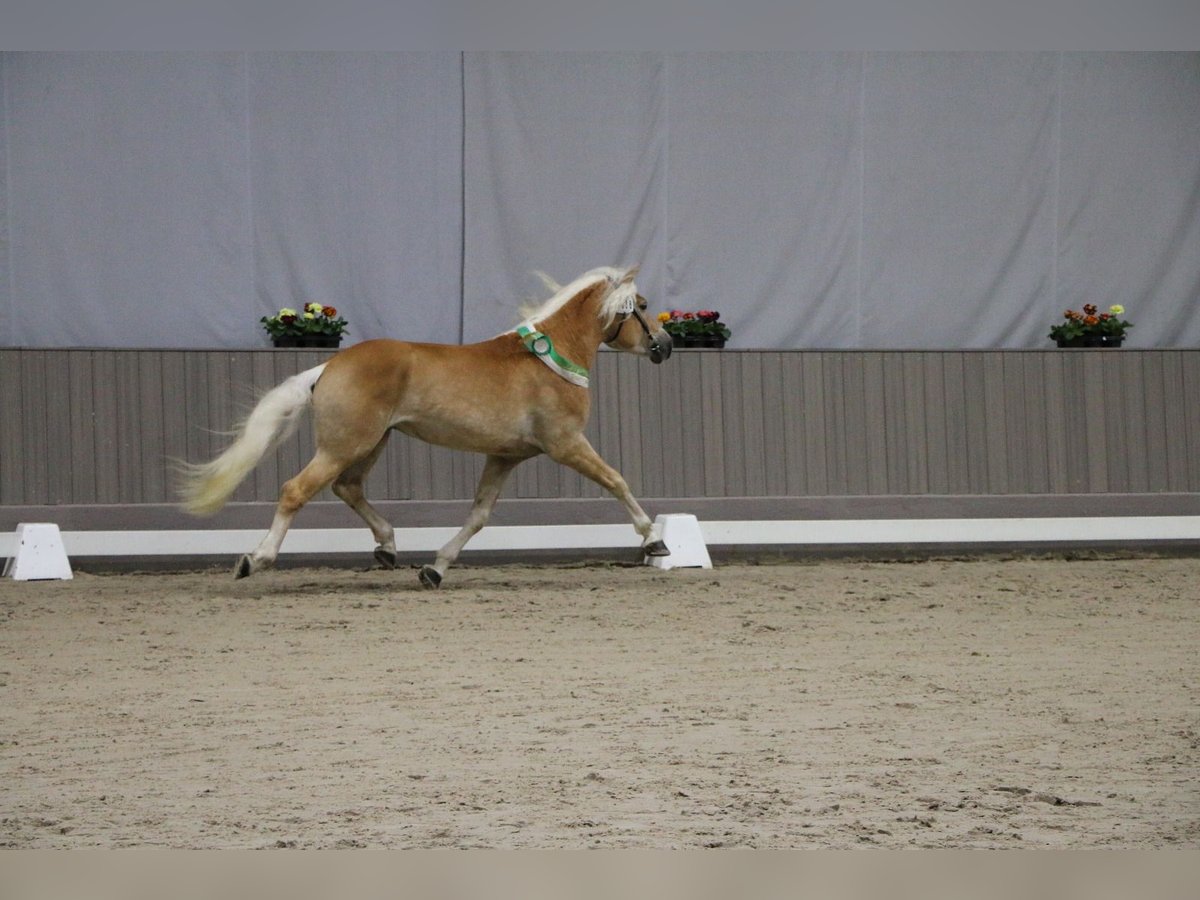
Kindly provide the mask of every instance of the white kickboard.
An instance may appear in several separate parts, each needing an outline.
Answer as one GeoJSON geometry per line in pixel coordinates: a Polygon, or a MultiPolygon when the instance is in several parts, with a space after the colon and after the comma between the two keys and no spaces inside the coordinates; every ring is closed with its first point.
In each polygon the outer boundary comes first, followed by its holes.
{"type": "Polygon", "coordinates": [[[5,564],[3,576],[23,581],[38,580],[68,580],[74,577],[58,525],[51,523],[21,523],[17,525],[14,555],[5,564]]]}
{"type": "Polygon", "coordinates": [[[687,567],[712,568],[712,564],[699,522],[693,514],[664,514],[656,517],[655,526],[670,551],[670,556],[647,557],[647,563],[661,569],[667,569],[687,567]]]}

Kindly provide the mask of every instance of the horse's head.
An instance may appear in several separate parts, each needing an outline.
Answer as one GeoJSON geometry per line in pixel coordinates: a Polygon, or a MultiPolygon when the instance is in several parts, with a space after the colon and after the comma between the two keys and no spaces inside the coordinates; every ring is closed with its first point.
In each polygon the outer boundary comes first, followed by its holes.
{"type": "Polygon", "coordinates": [[[640,267],[634,266],[618,279],[612,282],[611,290],[604,302],[605,317],[603,343],[614,349],[647,356],[657,365],[670,356],[672,349],[672,340],[658,319],[647,315],[647,300],[638,292],[634,279],[640,267]]]}

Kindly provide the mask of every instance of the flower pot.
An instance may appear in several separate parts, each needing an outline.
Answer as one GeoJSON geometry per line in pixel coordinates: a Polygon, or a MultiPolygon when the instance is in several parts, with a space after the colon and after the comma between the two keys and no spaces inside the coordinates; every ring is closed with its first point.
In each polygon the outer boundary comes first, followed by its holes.
{"type": "Polygon", "coordinates": [[[1078,337],[1065,339],[1061,338],[1056,339],[1057,347],[1062,348],[1119,348],[1124,340],[1123,336],[1098,335],[1083,335],[1078,337]]]}
{"type": "Polygon", "coordinates": [[[304,335],[302,336],[282,336],[273,338],[273,346],[277,348],[337,348],[341,341],[341,335],[304,335]]]}
{"type": "Polygon", "coordinates": [[[689,336],[685,337],[676,337],[672,339],[673,348],[715,348],[719,349],[724,347],[726,342],[725,338],[720,337],[700,336],[689,336]]]}

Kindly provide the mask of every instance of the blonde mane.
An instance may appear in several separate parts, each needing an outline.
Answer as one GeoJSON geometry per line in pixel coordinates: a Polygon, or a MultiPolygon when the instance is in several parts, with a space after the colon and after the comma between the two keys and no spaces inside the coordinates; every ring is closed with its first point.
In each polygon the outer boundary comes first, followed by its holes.
{"type": "Polygon", "coordinates": [[[601,304],[598,315],[606,325],[610,324],[618,313],[626,310],[636,302],[637,290],[633,280],[623,281],[634,270],[611,267],[598,267],[578,277],[566,285],[561,286],[543,272],[537,272],[538,276],[548,288],[554,292],[550,298],[536,307],[522,306],[520,311],[523,317],[522,324],[531,328],[553,315],[577,295],[599,283],[607,281],[610,289],[601,304]]]}

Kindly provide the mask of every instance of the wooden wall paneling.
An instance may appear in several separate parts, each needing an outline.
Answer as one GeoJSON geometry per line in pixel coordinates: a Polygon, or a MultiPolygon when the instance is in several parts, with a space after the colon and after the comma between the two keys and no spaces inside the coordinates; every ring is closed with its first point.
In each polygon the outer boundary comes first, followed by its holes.
{"type": "Polygon", "coordinates": [[[1135,357],[1118,354],[1116,358],[1105,361],[1101,385],[1096,388],[1105,407],[1106,482],[1108,491],[1125,493],[1130,491],[1130,458],[1128,450],[1128,433],[1129,423],[1124,394],[1120,387],[1120,381],[1126,370],[1126,363],[1135,357]]]}
{"type": "Polygon", "coordinates": [[[843,375],[840,354],[820,352],[821,392],[823,411],[824,437],[824,467],[826,478],[825,493],[840,496],[847,494],[847,484],[845,468],[845,424],[843,375]]]}
{"type": "Polygon", "coordinates": [[[93,403],[95,428],[95,462],[96,502],[103,504],[114,504],[122,502],[119,465],[121,440],[118,421],[116,380],[118,354],[110,351],[95,351],[92,358],[93,382],[93,403]]]}
{"type": "MultiPolygon", "coordinates": [[[[620,425],[618,411],[620,402],[619,389],[619,373],[613,357],[606,356],[596,367],[596,376],[593,382],[589,422],[586,433],[592,445],[605,461],[620,469],[620,425]]],[[[606,494],[600,487],[588,479],[582,479],[580,491],[582,497],[598,498],[606,494]]]]}
{"type": "Polygon", "coordinates": [[[905,381],[904,354],[898,353],[883,354],[881,362],[883,382],[883,418],[881,423],[882,441],[887,475],[884,493],[891,494],[909,493],[909,427],[905,381]]]}
{"type": "Polygon", "coordinates": [[[926,388],[923,368],[924,354],[916,351],[901,353],[904,389],[904,415],[907,436],[906,447],[907,493],[929,493],[929,449],[926,429],[929,416],[925,394],[926,388]]]}
{"type": "Polygon", "coordinates": [[[697,353],[676,353],[659,368],[671,367],[668,377],[659,379],[662,398],[662,418],[666,471],[664,475],[665,489],[673,492],[665,496],[695,497],[704,496],[704,462],[703,415],[704,399],[700,382],[701,356],[697,353]]]}
{"type": "Polygon", "coordinates": [[[1108,383],[1106,390],[1120,396],[1121,416],[1125,444],[1123,453],[1128,489],[1140,493],[1149,491],[1149,463],[1146,444],[1147,424],[1145,394],[1144,353],[1130,352],[1121,354],[1118,380],[1108,383]]]}
{"type": "MultiPolygon", "coordinates": [[[[1200,489],[1200,355],[1192,351],[862,351],[746,352],[682,351],[662,368],[612,353],[598,367],[588,437],[604,458],[623,472],[639,497],[909,494],[1181,493],[1200,489]]],[[[224,449],[227,431],[257,393],[327,356],[317,351],[57,351],[0,349],[0,376],[10,388],[0,398],[0,503],[128,504],[174,502],[166,457],[178,456],[200,463],[224,449]]],[[[483,460],[397,436],[367,487],[372,499],[470,499],[483,460]]],[[[279,485],[306,464],[313,448],[311,420],[253,475],[249,497],[274,503],[279,485]]],[[[525,497],[601,497],[600,488],[548,460],[526,465],[525,497]]]]}
{"type": "Polygon", "coordinates": [[[1013,492],[1025,492],[1030,478],[1028,405],[1024,379],[1025,373],[1022,352],[1000,354],[1005,387],[1003,412],[1006,441],[1006,472],[1008,491],[1013,492]]]}
{"type": "Polygon", "coordinates": [[[1166,434],[1167,490],[1180,493],[1188,488],[1188,452],[1184,395],[1184,378],[1180,351],[1162,353],[1163,371],[1163,397],[1162,404],[1165,409],[1173,411],[1166,434]]]}
{"type": "Polygon", "coordinates": [[[655,366],[644,359],[622,354],[630,364],[627,370],[636,377],[636,392],[622,397],[622,404],[637,410],[639,418],[647,424],[640,428],[640,439],[637,457],[640,473],[635,494],[639,496],[664,496],[666,463],[662,435],[662,387],[663,377],[660,366],[655,366]]]}
{"type": "Polygon", "coordinates": [[[783,496],[787,494],[787,442],[786,412],[783,393],[782,354],[777,352],[765,352],[759,355],[762,372],[762,422],[765,454],[765,476],[764,495],[769,496],[783,496]]]}
{"type": "Polygon", "coordinates": [[[964,413],[967,452],[965,462],[969,494],[987,494],[989,487],[989,469],[987,424],[988,412],[986,401],[985,354],[980,352],[963,352],[962,357],[965,406],[964,413]]]}
{"type": "Polygon", "coordinates": [[[942,355],[942,394],[944,399],[943,414],[945,441],[945,464],[946,494],[965,494],[970,492],[968,457],[969,448],[966,413],[966,395],[963,353],[950,352],[942,355]]]}
{"type": "Polygon", "coordinates": [[[827,412],[823,355],[819,353],[806,353],[801,358],[803,406],[805,420],[804,439],[805,479],[807,486],[806,494],[810,496],[824,496],[831,493],[827,412]]]}
{"type": "Polygon", "coordinates": [[[1021,386],[1025,410],[1025,445],[1022,449],[1021,493],[1050,493],[1049,419],[1046,413],[1048,400],[1045,389],[1045,353],[1021,353],[1020,358],[1021,386]]]}
{"type": "Polygon", "coordinates": [[[1190,492],[1200,491],[1200,355],[1188,353],[1181,355],[1181,360],[1183,391],[1181,399],[1183,426],[1187,459],[1187,473],[1186,490],[1190,492]]]}
{"type": "Polygon", "coordinates": [[[983,397],[985,448],[987,463],[988,480],[986,493],[1005,493],[1009,492],[1008,441],[1006,425],[1006,386],[1004,378],[1004,353],[984,352],[980,354],[983,369],[983,397]]]}
{"type": "Polygon", "coordinates": [[[1141,437],[1145,432],[1145,414],[1140,398],[1129,396],[1128,383],[1141,384],[1141,354],[1121,353],[1104,368],[1112,368],[1112,377],[1106,377],[1103,388],[1105,399],[1112,412],[1108,417],[1109,463],[1109,483],[1113,490],[1144,492],[1146,488],[1146,463],[1145,444],[1141,437]]]}
{"type": "Polygon", "coordinates": [[[730,368],[736,382],[735,393],[731,390],[728,395],[732,400],[735,396],[742,415],[742,448],[745,478],[743,496],[762,496],[766,494],[766,446],[763,400],[764,394],[762,366],[762,353],[739,353],[730,355],[730,361],[736,364],[730,368]]]}
{"type": "Polygon", "coordinates": [[[1090,491],[1089,449],[1086,405],[1084,396],[1086,388],[1085,383],[1084,358],[1087,352],[1075,350],[1060,351],[1063,367],[1064,399],[1064,434],[1067,447],[1068,493],[1086,493],[1090,491]]]}
{"type": "Polygon", "coordinates": [[[700,369],[699,388],[699,406],[702,424],[702,439],[700,447],[703,463],[704,476],[703,495],[708,496],[730,496],[725,443],[725,429],[726,405],[722,386],[720,353],[716,358],[701,356],[702,351],[692,351],[689,355],[694,356],[700,369]]]}
{"type": "Polygon", "coordinates": [[[862,397],[861,401],[862,419],[858,440],[862,440],[863,470],[860,488],[855,493],[874,494],[884,494],[889,492],[888,441],[886,406],[886,379],[883,353],[865,352],[857,355],[859,363],[862,397]]]}
{"type": "Polygon", "coordinates": [[[1070,491],[1070,464],[1066,430],[1066,406],[1069,401],[1065,385],[1063,361],[1065,357],[1063,352],[1053,351],[1038,354],[1035,358],[1039,360],[1042,382],[1041,386],[1045,420],[1044,430],[1046,437],[1045,455],[1047,491],[1051,493],[1066,493],[1070,491]]]}
{"type": "MultiPolygon", "coordinates": [[[[433,469],[432,456],[433,449],[431,445],[405,435],[399,437],[406,442],[409,462],[409,483],[411,487],[411,500],[430,500],[434,495],[432,476],[433,469]]],[[[519,479],[522,473],[519,467],[514,481],[519,483],[519,479]]]]}
{"type": "Polygon", "coordinates": [[[795,496],[808,494],[807,432],[809,415],[804,400],[803,358],[800,354],[780,353],[783,446],[786,481],[783,494],[795,496]]]}
{"type": "Polygon", "coordinates": [[[642,458],[643,428],[639,402],[640,381],[636,358],[625,354],[614,354],[611,360],[617,370],[616,384],[618,401],[616,409],[619,432],[619,448],[616,455],[607,459],[608,463],[621,472],[635,496],[650,496],[645,489],[642,458]]]}
{"type": "Polygon", "coordinates": [[[73,497],[72,482],[72,472],[75,462],[71,439],[72,430],[71,387],[69,360],[72,351],[62,350],[46,350],[44,357],[46,434],[47,438],[46,465],[47,495],[54,504],[70,503],[73,497]]]}
{"type": "Polygon", "coordinates": [[[138,353],[139,406],[142,495],[145,502],[168,502],[166,463],[165,410],[167,392],[163,377],[161,351],[145,350],[138,353]]]}
{"type": "Polygon", "coordinates": [[[16,386],[21,398],[20,430],[27,436],[21,454],[25,503],[40,504],[49,502],[47,471],[48,436],[47,429],[46,404],[45,350],[25,350],[20,357],[21,363],[19,379],[16,386]]]}
{"type": "Polygon", "coordinates": [[[25,504],[24,456],[26,451],[27,436],[23,419],[25,403],[22,370],[22,358],[24,351],[0,351],[0,504],[11,505],[25,504]]]}
{"type": "Polygon", "coordinates": [[[186,430],[184,436],[186,451],[184,458],[188,463],[197,464],[207,461],[212,454],[211,441],[208,383],[209,354],[190,352],[184,354],[184,390],[181,400],[186,422],[186,430]]]}
{"type": "MultiPolygon", "coordinates": [[[[462,451],[453,450],[435,445],[431,450],[431,476],[434,499],[447,500],[471,500],[474,496],[474,484],[464,490],[461,482],[455,480],[453,474],[459,457],[463,455],[462,451]]],[[[558,473],[554,473],[555,479],[558,473]]]]}
{"type": "Polygon", "coordinates": [[[450,451],[447,455],[450,475],[448,486],[449,496],[456,498],[474,498],[478,480],[476,473],[475,460],[484,458],[481,454],[459,451],[450,451]]]}
{"type": "Polygon", "coordinates": [[[96,414],[94,404],[95,376],[93,365],[93,352],[88,350],[75,350],[67,353],[70,414],[69,437],[71,456],[71,487],[69,499],[65,502],[87,504],[98,503],[96,484],[97,461],[96,450],[96,414]]]}
{"type": "Polygon", "coordinates": [[[686,456],[684,435],[685,419],[683,396],[691,393],[681,375],[681,359],[674,357],[661,365],[655,366],[647,361],[642,360],[645,390],[654,396],[655,402],[653,410],[647,408],[647,413],[653,415],[658,425],[658,480],[662,490],[658,496],[686,497],[686,456]]]}
{"type": "Polygon", "coordinates": [[[944,366],[946,353],[925,352],[920,354],[924,376],[924,386],[925,426],[927,462],[927,476],[928,492],[936,494],[950,494],[950,462],[948,444],[948,429],[944,366]]]}
{"type": "Polygon", "coordinates": [[[186,353],[182,351],[161,351],[160,356],[162,392],[163,450],[163,502],[176,503],[178,482],[176,467],[178,462],[187,458],[188,449],[187,434],[189,426],[185,401],[186,383],[186,353]]]}
{"type": "Polygon", "coordinates": [[[129,503],[139,503],[146,502],[143,489],[142,456],[143,427],[142,418],[140,368],[140,350],[121,354],[115,356],[115,371],[116,377],[113,387],[116,397],[118,448],[118,475],[120,502],[129,503]]]}
{"type": "Polygon", "coordinates": [[[841,361],[842,377],[842,405],[844,416],[846,475],[846,493],[856,495],[865,495],[869,489],[868,469],[869,465],[869,430],[866,397],[865,362],[867,353],[844,354],[841,361]]]}
{"type": "Polygon", "coordinates": [[[740,382],[740,367],[735,353],[717,355],[712,364],[719,369],[719,391],[722,398],[723,415],[721,423],[723,451],[722,455],[725,462],[725,496],[747,496],[747,460],[744,418],[745,413],[740,382]]]}
{"type": "Polygon", "coordinates": [[[1082,399],[1084,408],[1087,439],[1087,452],[1088,492],[1109,492],[1108,466],[1108,408],[1105,401],[1103,373],[1097,352],[1083,353],[1083,383],[1082,399]]]}

